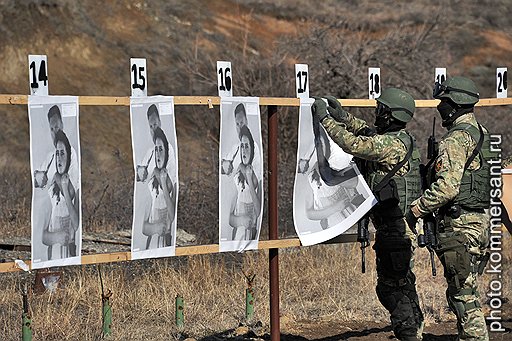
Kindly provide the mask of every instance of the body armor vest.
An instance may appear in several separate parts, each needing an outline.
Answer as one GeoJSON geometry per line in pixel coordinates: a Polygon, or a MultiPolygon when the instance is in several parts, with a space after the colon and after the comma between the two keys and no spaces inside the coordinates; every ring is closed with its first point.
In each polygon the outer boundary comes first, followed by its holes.
{"type": "MultiPolygon", "coordinates": [[[[496,152],[491,152],[490,147],[489,134],[485,128],[484,132],[483,143],[478,153],[480,161],[480,167],[475,170],[469,170],[467,165],[464,169],[459,191],[452,204],[458,205],[462,208],[467,210],[484,209],[489,208],[490,202],[490,166],[487,161],[496,156],[496,152]]],[[[453,127],[448,131],[447,135],[454,131],[460,130],[468,132],[477,145],[481,134],[479,128],[467,123],[462,123],[453,127]]]]}
{"type": "MultiPolygon", "coordinates": [[[[403,175],[394,174],[391,179],[395,181],[398,193],[399,203],[396,207],[382,207],[379,203],[374,207],[373,211],[381,217],[399,218],[404,216],[411,202],[421,196],[421,181],[419,169],[420,161],[420,154],[416,146],[412,146],[411,143],[414,138],[404,130],[396,132],[388,132],[384,135],[391,135],[396,137],[403,143],[407,150],[414,148],[408,161],[409,169],[407,173],[403,175]]],[[[381,182],[385,175],[378,172],[384,170],[377,162],[367,162],[367,181],[372,191],[374,191],[375,187],[381,182]]],[[[390,172],[386,168],[385,172],[390,172]]]]}

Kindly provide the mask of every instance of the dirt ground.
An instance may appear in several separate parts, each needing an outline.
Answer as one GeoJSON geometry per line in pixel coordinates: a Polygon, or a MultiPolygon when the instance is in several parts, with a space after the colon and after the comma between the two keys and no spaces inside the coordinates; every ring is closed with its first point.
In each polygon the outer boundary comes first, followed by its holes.
{"type": "MultiPolygon", "coordinates": [[[[284,318],[281,322],[281,335],[280,340],[285,341],[333,341],[338,340],[371,341],[397,340],[394,336],[390,325],[373,322],[344,322],[332,320],[323,320],[292,322],[284,318]]],[[[423,338],[424,341],[445,341],[456,340],[456,321],[450,321],[428,326],[424,329],[423,338]]],[[[200,339],[200,341],[239,340],[270,340],[270,335],[267,333],[258,337],[254,332],[250,331],[244,335],[237,335],[237,330],[230,330],[219,334],[200,339]]],[[[490,340],[494,341],[503,340],[512,340],[512,318],[508,318],[507,321],[502,321],[507,332],[501,333],[490,333],[490,340]]]]}

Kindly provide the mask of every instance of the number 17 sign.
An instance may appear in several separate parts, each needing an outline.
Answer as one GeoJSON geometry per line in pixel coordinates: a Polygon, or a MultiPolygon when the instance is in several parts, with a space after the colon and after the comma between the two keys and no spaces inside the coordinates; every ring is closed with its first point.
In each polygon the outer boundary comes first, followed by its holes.
{"type": "Polygon", "coordinates": [[[309,94],[308,65],[306,64],[295,64],[296,86],[296,96],[299,98],[309,98],[309,94]]]}

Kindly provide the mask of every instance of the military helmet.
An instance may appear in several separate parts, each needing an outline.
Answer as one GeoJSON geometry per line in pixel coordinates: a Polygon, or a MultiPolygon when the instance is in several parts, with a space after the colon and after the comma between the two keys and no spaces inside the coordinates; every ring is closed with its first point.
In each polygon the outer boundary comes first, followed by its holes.
{"type": "Polygon", "coordinates": [[[449,78],[442,83],[436,82],[433,91],[433,98],[438,99],[447,98],[459,105],[467,106],[476,104],[479,100],[479,95],[478,90],[474,82],[467,78],[458,76],[449,78]]]}
{"type": "Polygon", "coordinates": [[[399,89],[395,88],[388,88],[384,89],[380,97],[376,99],[377,102],[383,104],[391,110],[391,115],[396,119],[405,123],[409,122],[412,118],[415,110],[415,103],[413,97],[408,93],[399,89]]]}

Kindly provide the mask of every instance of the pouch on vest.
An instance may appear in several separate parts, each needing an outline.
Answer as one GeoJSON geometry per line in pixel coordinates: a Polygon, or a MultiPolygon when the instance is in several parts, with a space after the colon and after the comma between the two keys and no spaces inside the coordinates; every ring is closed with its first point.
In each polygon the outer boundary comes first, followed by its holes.
{"type": "Polygon", "coordinates": [[[443,234],[438,235],[439,243],[436,252],[444,268],[445,276],[450,284],[454,285],[458,289],[462,286],[469,275],[471,271],[471,257],[466,247],[468,240],[466,236],[461,231],[457,231],[447,235],[443,234]]]}
{"type": "Polygon", "coordinates": [[[397,185],[394,179],[390,178],[392,179],[387,179],[384,183],[380,184],[379,188],[375,191],[374,196],[378,199],[379,203],[382,207],[393,207],[398,205],[400,200],[397,185]]]}

